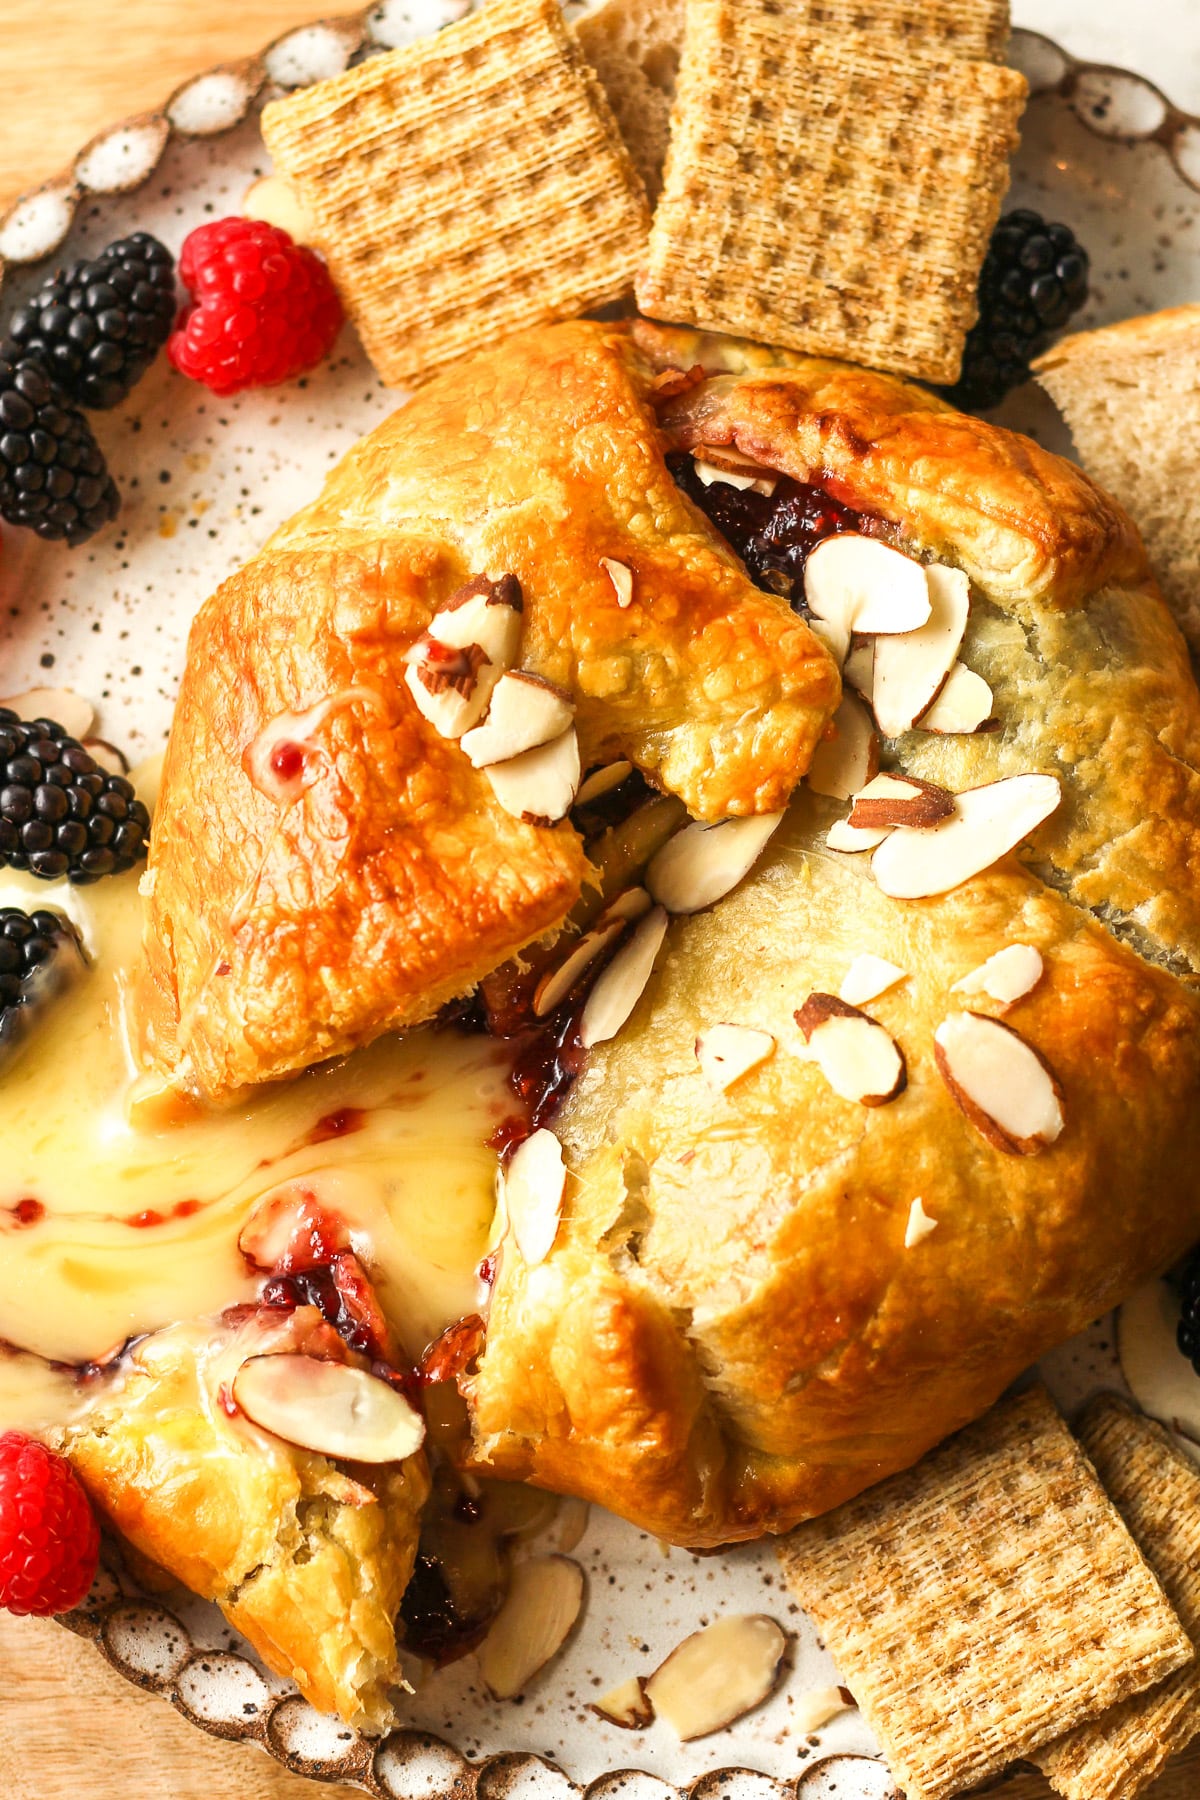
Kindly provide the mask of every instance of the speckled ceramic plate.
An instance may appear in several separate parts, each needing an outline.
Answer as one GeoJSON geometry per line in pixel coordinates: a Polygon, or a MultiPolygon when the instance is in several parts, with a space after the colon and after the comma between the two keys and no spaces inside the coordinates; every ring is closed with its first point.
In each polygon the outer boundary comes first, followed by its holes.
{"type": "MultiPolygon", "coordinates": [[[[404,1728],[373,1746],[312,1711],[287,1684],[267,1675],[214,1609],[191,1600],[148,1598],[115,1569],[105,1569],[87,1605],[68,1621],[133,1682],[158,1691],[204,1731],[257,1743],[296,1771],[408,1800],[564,1800],[586,1787],[589,1800],[668,1800],[681,1790],[703,1800],[897,1800],[862,1718],[851,1710],[812,1736],[795,1723],[798,1697],[837,1678],[813,1631],[783,1590],[769,1546],[701,1558],[666,1548],[594,1509],[575,1553],[591,1588],[582,1623],[562,1655],[519,1704],[490,1701],[470,1657],[433,1676],[412,1699],[404,1728]],[[718,1735],[681,1747],[661,1725],[634,1737],[600,1721],[586,1702],[634,1670],[648,1671],[687,1633],[720,1611],[769,1611],[796,1635],[787,1676],[766,1706],[718,1735]]],[[[347,331],[334,358],[303,383],[222,401],[172,375],[163,358],[124,408],[92,418],[125,498],[119,522],[73,554],[16,531],[5,534],[0,578],[0,639],[7,692],[37,685],[71,686],[97,703],[101,733],[144,755],[165,738],[191,616],[201,600],[311,494],[334,459],[394,406],[347,331]]],[[[251,61],[210,72],[182,88],[161,112],[121,125],[90,144],[67,173],[0,218],[5,308],[41,277],[47,256],[85,253],[136,227],[154,231],[173,248],[202,219],[238,210],[246,186],[266,169],[256,110],[268,94],[339,72],[352,58],[437,28],[467,8],[464,0],[388,0],[368,13],[294,32],[251,61]]],[[[1093,251],[1094,295],[1084,322],[1102,322],[1200,295],[1200,125],[1142,78],[1075,61],[1042,36],[1018,31],[1013,52],[1034,87],[1012,197],[1072,223],[1093,251]]],[[[1044,1374],[1068,1407],[1098,1385],[1121,1385],[1109,1320],[1046,1361],[1044,1374]]],[[[1050,405],[1029,391],[1007,401],[1003,420],[1064,447],[1050,405]]]]}

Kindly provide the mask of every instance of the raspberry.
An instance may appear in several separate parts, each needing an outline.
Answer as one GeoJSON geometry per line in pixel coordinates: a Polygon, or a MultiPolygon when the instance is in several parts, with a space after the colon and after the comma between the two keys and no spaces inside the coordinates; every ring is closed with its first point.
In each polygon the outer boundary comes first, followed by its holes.
{"type": "Polygon", "coordinates": [[[67,1461],[35,1441],[12,1430],[0,1437],[0,1605],[13,1613],[44,1616],[71,1610],[85,1598],[98,1566],[99,1530],[86,1494],[67,1461]]]}
{"type": "Polygon", "coordinates": [[[202,382],[219,395],[281,383],[311,369],[330,352],[343,320],[343,311],[324,264],[312,251],[296,245],[286,232],[261,221],[232,217],[197,228],[185,239],[179,259],[179,276],[193,298],[168,341],[168,358],[182,374],[202,382]]]}

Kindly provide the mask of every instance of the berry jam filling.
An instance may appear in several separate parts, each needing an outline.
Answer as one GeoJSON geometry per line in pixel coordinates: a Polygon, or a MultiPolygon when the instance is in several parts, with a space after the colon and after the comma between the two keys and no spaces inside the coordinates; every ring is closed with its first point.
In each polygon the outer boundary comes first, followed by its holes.
{"type": "Polygon", "coordinates": [[[388,1333],[365,1273],[352,1251],[339,1252],[330,1263],[271,1275],[264,1284],[261,1296],[263,1306],[290,1312],[305,1304],[316,1308],[352,1351],[381,1362],[388,1363],[388,1333]]]}
{"type": "Polygon", "coordinates": [[[405,1646],[417,1655],[439,1667],[465,1656],[480,1643],[497,1609],[494,1604],[473,1615],[460,1609],[447,1578],[442,1561],[435,1555],[419,1551],[401,1603],[400,1615],[405,1646]]]}
{"type": "Polygon", "coordinates": [[[836,533],[869,531],[871,527],[862,515],[836,502],[822,489],[780,475],[770,496],[716,480],[707,487],[696,474],[692,455],[678,451],[667,457],[668,468],[677,484],[739,555],[755,585],[799,605],[803,598],[803,569],[812,550],[824,539],[836,533]]]}

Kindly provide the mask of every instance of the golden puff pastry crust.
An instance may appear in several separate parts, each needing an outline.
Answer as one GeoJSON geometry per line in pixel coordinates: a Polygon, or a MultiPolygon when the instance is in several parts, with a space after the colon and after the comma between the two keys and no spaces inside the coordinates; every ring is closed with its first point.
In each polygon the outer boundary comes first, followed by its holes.
{"type": "Polygon", "coordinates": [[[478,575],[517,577],[524,600],[520,664],[570,692],[585,767],[620,753],[704,819],[778,810],[796,785],[840,697],[837,669],[806,625],[784,602],[753,587],[735,556],[671,480],[654,405],[656,372],[625,328],[576,323],[524,335],[437,380],[355,447],[330,476],[323,492],[205,605],[193,627],[151,844],[147,945],[152,981],[145,1033],[149,1063],[174,1084],[217,1101],[424,1018],[565,918],[587,870],[575,832],[509,819],[456,744],[440,738],[418,712],[403,681],[405,654],[449,597],[478,575]],[[296,716],[313,741],[310,783],[284,803],[246,772],[249,747],[296,716]],[[624,606],[604,560],[631,571],[632,599],[624,606]]]}
{"type": "Polygon", "coordinates": [[[282,1326],[254,1318],[239,1330],[189,1323],[157,1332],[131,1351],[112,1388],[67,1435],[63,1447],[95,1503],[133,1549],[205,1599],[213,1600],[273,1671],[294,1681],[314,1706],[368,1732],[385,1729],[393,1717],[389,1690],[397,1678],[395,1618],[415,1560],[420,1514],[430,1488],[423,1454],[396,1465],[343,1467],[257,1430],[227,1405],[228,1383],[245,1357],[297,1349],[345,1361],[349,1355],[313,1308],[300,1308],[282,1326]]]}
{"type": "Polygon", "coordinates": [[[510,1240],[501,1258],[483,1357],[466,1384],[477,1466],[597,1499],[664,1538],[699,1547],[786,1529],[905,1466],[988,1406],[1020,1371],[1182,1255],[1200,1232],[1200,705],[1183,647],[1124,515],[1074,467],[889,377],[639,325],[642,346],[664,367],[702,361],[712,377],[663,410],[680,442],[724,443],[878,517],[897,546],[967,569],[974,588],[962,659],[992,684],[999,730],[954,738],[914,730],[887,747],[885,761],[957,790],[1028,770],[1058,775],[1063,802],[1024,847],[941,897],[893,900],[874,881],[869,858],[830,851],[826,831],[844,809],[803,790],[755,874],[710,912],[673,922],[652,980],[621,1035],[595,1050],[555,1123],[569,1170],[563,1220],[548,1259],[529,1269],[510,1240]],[[967,1118],[935,1063],[934,1031],[964,1009],[1001,1017],[999,1003],[954,989],[994,951],[1030,944],[1043,958],[1043,977],[1003,1017],[1051,1068],[1062,1094],[1062,1135],[1033,1155],[1005,1154],[967,1118]],[[903,1051],[908,1085],[887,1105],[841,1099],[808,1053],[794,1016],[811,992],[837,993],[852,961],[868,953],[897,965],[905,977],[864,1007],[903,1051]],[[774,1037],[774,1051],[724,1093],[713,1091],[696,1058],[696,1036],[719,1022],[755,1027],[774,1037]]]}

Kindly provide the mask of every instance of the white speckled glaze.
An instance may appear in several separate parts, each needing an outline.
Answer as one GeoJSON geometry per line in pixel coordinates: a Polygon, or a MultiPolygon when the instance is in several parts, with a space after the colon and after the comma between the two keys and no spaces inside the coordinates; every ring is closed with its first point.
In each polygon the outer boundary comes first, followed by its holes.
{"type": "MultiPolygon", "coordinates": [[[[439,1673],[409,1703],[404,1727],[377,1746],[316,1715],[285,1682],[265,1673],[215,1609],[188,1597],[145,1598],[110,1559],[86,1605],[68,1621],[132,1681],[161,1693],[202,1730],[258,1743],[299,1773],[357,1783],[384,1800],[565,1800],[584,1791],[593,1800],[759,1800],[900,1800],[859,1715],[850,1710],[807,1738],[791,1722],[796,1698],[837,1678],[814,1632],[783,1588],[770,1547],[746,1546],[718,1558],[671,1551],[595,1509],[575,1554],[587,1573],[589,1598],[579,1630],[521,1704],[493,1702],[482,1689],[471,1657],[439,1673]],[[589,1701],[632,1672],[648,1672],[687,1633],[722,1611],[768,1611],[796,1634],[788,1674],[766,1706],[714,1737],[681,1747],[661,1725],[639,1734],[617,1730],[586,1709],[589,1701]]],[[[124,408],[92,417],[125,498],[119,521],[76,553],[5,531],[0,569],[0,634],[6,691],[47,684],[73,687],[97,703],[100,732],[141,757],[165,738],[191,616],[203,598],[313,492],[336,457],[393,407],[347,330],[331,362],[296,386],[219,401],[158,364],[124,408]]],[[[135,227],[155,231],[174,251],[192,225],[238,209],[246,186],[269,167],[252,109],[267,80],[298,85],[342,68],[361,43],[401,44],[462,14],[470,0],[385,0],[366,14],[289,34],[259,59],[191,81],[159,116],[105,133],[76,162],[74,173],[0,219],[0,249],[10,260],[4,300],[13,303],[45,271],[25,267],[61,243],[63,256],[84,253],[135,227]]],[[[1077,66],[1049,40],[1020,32],[1013,52],[1035,86],[1011,199],[1068,219],[1093,250],[1094,294],[1083,323],[1101,322],[1200,295],[1200,195],[1181,175],[1200,183],[1200,126],[1138,77],[1077,66]]],[[[1195,0],[1160,0],[1153,19],[1125,26],[1125,58],[1168,85],[1187,106],[1200,107],[1200,31],[1187,29],[1195,0]],[[1176,64],[1166,41],[1174,31],[1185,47],[1176,64]]],[[[1071,1408],[1097,1387],[1121,1386],[1111,1320],[1045,1359],[1044,1374],[1062,1404],[1071,1408]]],[[[1109,28],[1118,9],[1104,6],[1093,43],[1080,0],[1041,0],[1015,9],[1018,24],[1062,31],[1077,56],[1114,56],[1109,28]]],[[[1042,395],[1030,389],[1009,399],[998,417],[1064,449],[1061,427],[1042,395]]]]}

